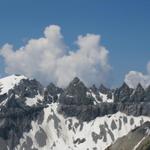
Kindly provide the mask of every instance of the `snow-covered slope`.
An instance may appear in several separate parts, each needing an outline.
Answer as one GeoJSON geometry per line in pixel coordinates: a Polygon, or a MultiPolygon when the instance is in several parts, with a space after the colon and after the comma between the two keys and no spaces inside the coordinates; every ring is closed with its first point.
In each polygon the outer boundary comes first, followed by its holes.
{"type": "Polygon", "coordinates": [[[97,96],[93,91],[89,90],[91,91],[87,93],[87,95],[91,95],[94,99],[95,100],[94,103],[95,105],[101,103],[113,103],[114,101],[114,97],[112,92],[112,97],[110,98],[109,99],[108,95],[101,92],[98,92],[97,96]],[[100,99],[102,100],[99,100],[100,99]]]}
{"type": "Polygon", "coordinates": [[[40,150],[61,150],[59,149],[66,150],[103,150],[111,144],[115,142],[118,138],[123,136],[125,135],[133,129],[141,125],[146,121],[150,121],[150,117],[140,116],[141,117],[128,116],[120,112],[117,113],[112,115],[107,115],[103,117],[97,117],[96,119],[89,122],[83,122],[79,120],[74,117],[70,117],[66,118],[57,112],[58,107],[58,103],[53,103],[43,110],[42,115],[42,120],[40,116],[36,122],[32,120],[32,126],[31,130],[27,133],[23,133],[23,138],[21,138],[19,145],[15,148],[16,150],[29,149],[33,148],[40,150]]]}
{"type": "Polygon", "coordinates": [[[12,101],[16,102],[17,101],[30,107],[37,105],[40,101],[41,103],[43,99],[42,91],[40,89],[40,83],[39,83],[33,79],[29,79],[26,77],[22,75],[12,75],[4,78],[0,79],[0,107],[6,106],[8,102],[12,99],[15,99],[12,101]]]}
{"type": "Polygon", "coordinates": [[[8,92],[9,90],[14,88],[14,86],[19,84],[22,79],[26,79],[26,77],[22,75],[10,75],[12,76],[8,76],[4,78],[0,79],[0,95],[2,95],[8,92]]]}

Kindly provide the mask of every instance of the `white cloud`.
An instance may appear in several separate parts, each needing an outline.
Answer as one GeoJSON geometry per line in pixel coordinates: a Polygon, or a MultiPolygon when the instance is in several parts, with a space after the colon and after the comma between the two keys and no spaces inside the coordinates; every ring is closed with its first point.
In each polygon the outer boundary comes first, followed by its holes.
{"type": "Polygon", "coordinates": [[[148,74],[150,75],[150,62],[148,62],[147,67],[148,74]]]}
{"type": "Polygon", "coordinates": [[[5,70],[7,74],[18,73],[23,74],[27,76],[36,78],[44,84],[48,84],[49,82],[53,82],[60,86],[66,86],[76,75],[88,85],[95,83],[97,85],[107,82],[109,71],[112,69],[108,62],[108,51],[105,47],[101,46],[100,39],[99,35],[92,34],[88,34],[84,36],[78,36],[76,43],[79,49],[75,50],[65,50],[69,48],[64,44],[63,38],[60,27],[56,25],[52,25],[45,28],[44,33],[44,37],[37,39],[33,39],[29,40],[27,44],[23,46],[16,50],[14,50],[12,45],[6,43],[0,50],[0,55],[4,57],[5,62],[6,66],[5,70]]]}
{"type": "Polygon", "coordinates": [[[129,86],[129,87],[133,88],[137,88],[136,87],[139,83],[145,88],[147,88],[150,84],[150,61],[147,66],[147,74],[144,74],[140,72],[135,71],[131,71],[127,74],[125,76],[125,81],[129,86]]]}

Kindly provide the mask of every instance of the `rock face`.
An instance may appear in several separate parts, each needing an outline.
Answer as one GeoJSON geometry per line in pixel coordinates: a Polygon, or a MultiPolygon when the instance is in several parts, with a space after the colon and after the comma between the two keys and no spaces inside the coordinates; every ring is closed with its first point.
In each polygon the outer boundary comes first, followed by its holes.
{"type": "Polygon", "coordinates": [[[84,105],[91,105],[93,104],[93,100],[92,96],[88,95],[87,96],[88,89],[84,84],[83,82],[82,82],[76,77],[69,85],[60,96],[59,101],[60,104],[71,105],[79,105],[77,106],[84,105]]]}
{"type": "Polygon", "coordinates": [[[137,128],[133,130],[125,136],[119,139],[111,146],[105,149],[108,150],[149,150],[150,148],[150,122],[147,122],[142,125],[142,126],[137,128]]]}
{"type": "Polygon", "coordinates": [[[119,88],[115,90],[111,90],[101,85],[99,89],[98,89],[94,86],[88,89],[78,78],[75,78],[70,84],[64,91],[65,92],[61,94],[59,101],[60,103],[59,112],[65,115],[65,116],[72,117],[74,116],[81,120],[88,121],[92,120],[97,117],[116,113],[116,112],[120,111],[127,114],[128,115],[138,116],[143,115],[150,116],[150,108],[149,89],[148,87],[145,91],[143,88],[139,83],[136,89],[132,89],[125,83],[119,88]],[[107,100],[112,99],[111,103],[107,100]],[[104,102],[104,98],[108,98],[105,100],[104,102]]]}
{"type": "MultiPolygon", "coordinates": [[[[0,98],[1,99],[0,108],[0,143],[4,143],[1,145],[4,146],[0,149],[5,150],[9,147],[9,149],[13,149],[19,142],[20,138],[23,136],[23,132],[28,132],[31,128],[31,122],[32,120],[36,120],[37,116],[42,109],[44,108],[42,104],[38,103],[34,106],[32,107],[26,103],[27,99],[29,98],[34,100],[35,96],[39,94],[42,94],[43,90],[43,88],[40,83],[35,80],[21,79],[18,85],[14,85],[13,89],[9,89],[7,93],[2,94],[0,98]]],[[[5,88],[5,85],[3,85],[3,88],[5,88]]]]}
{"type": "Polygon", "coordinates": [[[47,87],[44,92],[44,99],[46,102],[47,103],[57,102],[57,101],[59,97],[63,92],[63,89],[60,88],[55,86],[53,83],[50,83],[47,87]]]}
{"type": "Polygon", "coordinates": [[[113,91],[111,89],[107,88],[102,84],[101,84],[99,88],[99,91],[104,94],[106,94],[108,98],[112,99],[112,97],[113,93],[112,95],[113,91]]]}
{"type": "MultiPolygon", "coordinates": [[[[0,142],[1,150],[46,150],[50,149],[55,150],[59,150],[63,148],[67,150],[71,149],[76,150],[90,149],[97,150],[103,150],[111,144],[115,142],[118,138],[123,136],[136,127],[141,125],[145,122],[150,120],[150,86],[146,90],[139,84],[136,89],[130,89],[125,82],[120,88],[112,90],[102,85],[98,88],[94,85],[89,88],[76,76],[65,89],[60,88],[51,83],[45,88],[40,83],[34,79],[29,79],[23,76],[13,75],[0,80],[0,142]]],[[[148,122],[144,126],[150,127],[149,126],[148,122]]]]}
{"type": "Polygon", "coordinates": [[[130,101],[133,102],[143,102],[144,101],[144,97],[146,97],[144,89],[141,85],[142,84],[138,84],[138,85],[133,94],[134,95],[131,95],[130,101]]]}
{"type": "Polygon", "coordinates": [[[130,101],[130,97],[133,91],[133,89],[130,89],[126,83],[123,83],[123,84],[120,88],[115,90],[115,95],[114,93],[115,98],[115,102],[121,102],[125,103],[130,101]]]}

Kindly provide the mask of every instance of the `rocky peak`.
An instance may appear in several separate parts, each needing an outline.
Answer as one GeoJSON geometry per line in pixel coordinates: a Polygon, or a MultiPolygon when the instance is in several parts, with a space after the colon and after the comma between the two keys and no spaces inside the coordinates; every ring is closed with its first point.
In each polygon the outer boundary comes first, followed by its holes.
{"type": "Polygon", "coordinates": [[[115,102],[126,102],[130,101],[130,96],[133,90],[134,89],[129,88],[129,86],[124,82],[120,88],[115,90],[115,92],[114,96],[115,102]]]}
{"type": "Polygon", "coordinates": [[[145,91],[148,92],[150,92],[150,84],[146,89],[145,91]]]}
{"type": "Polygon", "coordinates": [[[32,98],[36,96],[34,95],[39,95],[37,94],[43,95],[44,88],[43,87],[37,80],[33,79],[22,79],[18,85],[15,85],[14,89],[15,93],[21,97],[28,97],[32,98]]]}
{"type": "Polygon", "coordinates": [[[77,77],[75,77],[69,84],[67,88],[66,87],[66,91],[70,92],[69,93],[74,95],[75,94],[79,93],[80,89],[81,91],[80,95],[81,93],[84,94],[87,90],[87,88],[81,80],[77,77]]]}
{"type": "Polygon", "coordinates": [[[102,93],[107,95],[107,98],[113,99],[112,98],[113,91],[110,89],[106,87],[102,84],[101,84],[99,88],[99,91],[102,93]]]}
{"type": "Polygon", "coordinates": [[[65,91],[69,93],[67,94],[71,94],[73,96],[77,95],[80,96],[85,95],[87,91],[87,88],[81,80],[80,82],[80,79],[76,77],[72,80],[74,81],[71,81],[69,85],[66,89],[65,91]]]}
{"type": "Polygon", "coordinates": [[[89,88],[95,93],[99,92],[98,91],[98,90],[95,84],[93,84],[92,87],[89,88]]]}
{"type": "Polygon", "coordinates": [[[44,100],[47,101],[52,102],[56,102],[57,101],[59,96],[63,91],[64,90],[58,87],[54,85],[56,84],[50,83],[45,90],[44,95],[44,100]]]}
{"type": "Polygon", "coordinates": [[[141,93],[143,93],[145,91],[141,84],[139,83],[137,86],[135,91],[141,93]]]}
{"type": "Polygon", "coordinates": [[[34,79],[30,79],[23,77],[25,76],[20,76],[12,75],[14,76],[10,76],[3,79],[1,79],[3,86],[2,93],[5,93],[1,95],[0,96],[0,116],[3,115],[7,116],[15,114],[15,115],[22,114],[25,112],[27,112],[30,110],[35,109],[39,107],[44,107],[43,102],[43,92],[44,88],[43,87],[38,81],[34,79]],[[12,86],[9,86],[10,85],[12,86]]]}
{"type": "Polygon", "coordinates": [[[111,90],[103,85],[102,83],[99,88],[99,91],[104,94],[108,94],[111,90]]]}
{"type": "Polygon", "coordinates": [[[125,91],[129,91],[130,89],[128,85],[127,85],[125,81],[120,88],[120,90],[125,91]]]}
{"type": "Polygon", "coordinates": [[[12,76],[8,76],[0,79],[0,95],[2,95],[7,94],[9,90],[14,88],[15,86],[19,84],[22,79],[27,79],[25,76],[21,75],[10,75],[12,76]]]}
{"type": "Polygon", "coordinates": [[[81,80],[77,77],[75,77],[70,83],[70,85],[76,86],[80,81],[81,80]]]}
{"type": "Polygon", "coordinates": [[[74,81],[71,81],[69,85],[60,96],[60,100],[59,98],[60,103],[71,105],[84,105],[91,104],[93,103],[91,98],[89,97],[87,97],[88,88],[86,87],[82,81],[80,81],[80,79],[76,77],[72,80],[74,81]]]}
{"type": "Polygon", "coordinates": [[[145,90],[145,96],[144,101],[146,102],[150,101],[150,86],[148,86],[145,90]]]}
{"type": "Polygon", "coordinates": [[[120,88],[121,89],[119,89],[121,93],[124,93],[129,95],[129,97],[133,90],[134,89],[132,89],[124,82],[120,88]]]}
{"type": "Polygon", "coordinates": [[[53,96],[58,95],[56,94],[61,94],[63,91],[63,89],[56,86],[54,85],[56,84],[50,83],[47,87],[46,89],[49,93],[50,94],[53,96]]]}
{"type": "Polygon", "coordinates": [[[139,83],[136,88],[133,92],[131,96],[131,102],[143,102],[145,98],[145,91],[141,84],[139,83]]]}

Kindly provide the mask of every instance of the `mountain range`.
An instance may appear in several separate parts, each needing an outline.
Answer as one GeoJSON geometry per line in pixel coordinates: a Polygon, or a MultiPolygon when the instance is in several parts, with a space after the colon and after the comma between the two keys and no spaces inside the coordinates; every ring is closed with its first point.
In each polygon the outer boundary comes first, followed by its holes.
{"type": "Polygon", "coordinates": [[[134,89],[131,88],[124,82],[120,88],[112,89],[106,88],[104,85],[88,87],[78,78],[76,77],[72,80],[66,88],[61,88],[52,83],[45,87],[35,79],[31,79],[21,75],[13,75],[0,79],[0,150],[150,150],[150,86],[145,89],[140,84],[134,89]]]}

